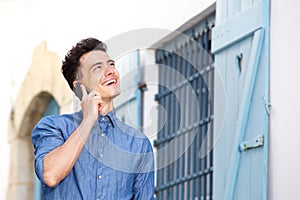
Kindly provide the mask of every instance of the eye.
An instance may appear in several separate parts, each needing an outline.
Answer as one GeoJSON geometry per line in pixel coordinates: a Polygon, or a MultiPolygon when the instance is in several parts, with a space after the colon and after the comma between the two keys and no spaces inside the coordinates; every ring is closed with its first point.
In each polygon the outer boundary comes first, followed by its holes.
{"type": "Polygon", "coordinates": [[[93,69],[94,71],[102,69],[102,66],[101,65],[97,65],[93,67],[93,69]]]}
{"type": "Polygon", "coordinates": [[[110,66],[114,67],[115,65],[115,63],[114,62],[110,62],[109,65],[110,66]]]}

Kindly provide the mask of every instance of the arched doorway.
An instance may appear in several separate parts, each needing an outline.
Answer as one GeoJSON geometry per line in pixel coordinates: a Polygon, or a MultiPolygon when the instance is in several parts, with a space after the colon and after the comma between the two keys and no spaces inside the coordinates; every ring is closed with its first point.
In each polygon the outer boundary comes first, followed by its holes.
{"type": "Polygon", "coordinates": [[[23,199],[33,200],[34,194],[34,184],[33,155],[33,149],[31,141],[31,134],[32,130],[35,125],[44,115],[49,114],[59,114],[59,107],[57,103],[52,96],[52,95],[46,92],[41,92],[33,98],[26,110],[23,117],[20,128],[16,136],[10,141],[11,145],[12,154],[11,159],[11,169],[9,189],[9,198],[13,199],[17,199],[22,193],[23,199]]]}
{"type": "Polygon", "coordinates": [[[34,178],[33,161],[34,157],[31,139],[31,133],[33,128],[40,119],[45,115],[50,114],[67,113],[72,110],[73,95],[62,75],[60,70],[61,66],[61,59],[54,53],[47,50],[45,41],[35,48],[33,55],[32,64],[22,84],[17,97],[12,108],[10,117],[9,126],[10,164],[9,184],[7,194],[7,199],[13,200],[14,199],[30,200],[35,199],[35,195],[34,191],[41,191],[35,183],[34,178]]]}

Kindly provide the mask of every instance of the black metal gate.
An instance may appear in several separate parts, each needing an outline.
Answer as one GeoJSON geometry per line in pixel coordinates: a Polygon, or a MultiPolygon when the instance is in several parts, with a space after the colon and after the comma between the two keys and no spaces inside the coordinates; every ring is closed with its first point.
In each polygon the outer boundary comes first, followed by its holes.
{"type": "Polygon", "coordinates": [[[158,137],[154,144],[157,151],[157,158],[156,195],[158,200],[196,199],[200,200],[212,199],[213,193],[213,154],[212,150],[213,144],[213,95],[214,67],[213,58],[210,53],[211,45],[211,30],[214,25],[215,17],[215,12],[211,14],[186,31],[182,34],[168,42],[163,44],[161,49],[156,51],[156,61],[159,65],[159,91],[156,96],[156,100],[163,109],[159,110],[159,129],[158,137]]]}

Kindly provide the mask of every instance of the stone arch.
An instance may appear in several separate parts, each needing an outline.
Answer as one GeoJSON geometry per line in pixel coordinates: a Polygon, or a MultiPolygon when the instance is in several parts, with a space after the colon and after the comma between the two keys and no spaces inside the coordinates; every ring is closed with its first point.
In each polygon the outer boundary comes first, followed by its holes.
{"type": "Polygon", "coordinates": [[[31,133],[32,129],[37,122],[43,115],[51,99],[54,98],[60,107],[60,113],[66,113],[72,111],[73,94],[60,71],[61,65],[61,60],[58,55],[47,50],[46,42],[43,42],[37,46],[33,53],[31,66],[21,86],[11,112],[9,124],[9,140],[11,156],[10,159],[10,167],[9,184],[7,194],[8,199],[33,199],[33,186],[34,182],[33,169],[33,149],[31,141],[31,133]]]}
{"type": "Polygon", "coordinates": [[[46,92],[41,92],[35,97],[33,99],[30,103],[24,114],[20,127],[23,127],[19,130],[18,135],[18,137],[21,138],[30,138],[31,136],[31,132],[34,126],[43,116],[48,105],[51,99],[53,98],[52,95],[46,92]]]}

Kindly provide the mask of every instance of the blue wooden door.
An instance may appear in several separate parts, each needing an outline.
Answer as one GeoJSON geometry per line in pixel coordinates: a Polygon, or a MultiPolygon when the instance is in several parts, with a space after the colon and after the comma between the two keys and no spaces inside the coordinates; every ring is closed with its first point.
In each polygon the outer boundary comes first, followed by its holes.
{"type": "Polygon", "coordinates": [[[253,0],[218,0],[216,12],[217,13],[216,26],[213,30],[212,35],[212,51],[215,56],[215,98],[214,106],[215,110],[214,133],[214,139],[215,143],[214,152],[214,200],[222,199],[227,200],[254,200],[267,199],[268,137],[269,105],[269,11],[269,0],[263,0],[259,1],[253,0]]]}

